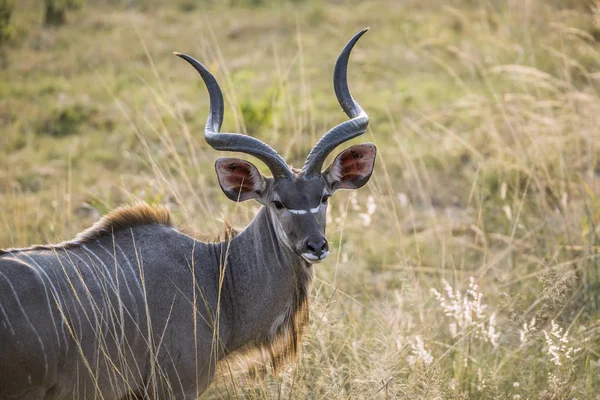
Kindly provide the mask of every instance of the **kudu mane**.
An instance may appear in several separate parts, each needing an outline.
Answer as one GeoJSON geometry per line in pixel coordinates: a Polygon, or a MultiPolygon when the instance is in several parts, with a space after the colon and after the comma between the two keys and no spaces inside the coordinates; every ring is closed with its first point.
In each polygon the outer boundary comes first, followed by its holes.
{"type": "Polygon", "coordinates": [[[108,213],[90,227],[77,234],[74,239],[56,244],[44,245],[35,245],[30,247],[9,249],[4,250],[0,249],[0,255],[18,251],[39,250],[68,249],[80,246],[120,231],[144,225],[154,225],[173,226],[170,213],[167,207],[163,206],[152,206],[143,202],[139,202],[129,205],[121,206],[108,213]]]}
{"type": "MultiPolygon", "coordinates": [[[[137,202],[135,203],[121,206],[111,211],[96,222],[92,226],[77,234],[73,239],[56,244],[34,245],[29,247],[21,248],[0,249],[0,255],[19,251],[65,249],[69,249],[89,243],[106,236],[114,234],[120,231],[131,229],[139,226],[150,225],[160,225],[176,228],[173,224],[171,214],[168,208],[162,205],[150,205],[144,202],[137,202]]],[[[226,221],[224,221],[224,231],[214,236],[197,231],[192,228],[176,229],[180,232],[202,242],[209,243],[215,243],[232,239],[239,233],[238,229],[234,228],[226,221]]]]}

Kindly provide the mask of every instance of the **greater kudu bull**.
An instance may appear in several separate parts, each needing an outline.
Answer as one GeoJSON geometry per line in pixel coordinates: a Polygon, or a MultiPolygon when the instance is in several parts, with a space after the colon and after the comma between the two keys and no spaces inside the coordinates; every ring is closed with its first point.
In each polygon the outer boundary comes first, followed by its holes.
{"type": "Polygon", "coordinates": [[[222,190],[232,201],[256,200],[263,205],[249,226],[236,236],[218,243],[203,243],[172,228],[168,210],[142,205],[117,209],[71,241],[58,244],[0,251],[0,399],[79,399],[160,398],[193,399],[203,392],[214,377],[216,364],[231,355],[254,349],[266,354],[274,369],[295,355],[308,319],[308,294],[313,275],[313,266],[329,254],[325,231],[327,199],[338,189],[358,189],[370,179],[377,149],[370,143],[353,146],[339,154],[323,173],[323,161],[336,146],[365,132],[369,117],[353,99],[347,85],[347,63],[353,46],[366,30],[355,35],[341,52],[334,69],[334,87],[340,105],[351,119],[331,129],[314,146],[301,170],[291,168],[275,150],[255,138],[234,133],[219,133],[223,118],[223,95],[213,75],[194,58],[176,52],[199,72],[210,94],[210,109],[204,137],[214,149],[248,153],[266,163],[274,177],[264,177],[252,163],[236,158],[218,158],[215,168],[222,190]]]}

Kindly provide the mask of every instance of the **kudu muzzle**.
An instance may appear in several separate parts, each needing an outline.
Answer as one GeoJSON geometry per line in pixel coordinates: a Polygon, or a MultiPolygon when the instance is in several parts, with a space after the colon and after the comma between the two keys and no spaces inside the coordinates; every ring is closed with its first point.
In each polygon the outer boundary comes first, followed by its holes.
{"type": "Polygon", "coordinates": [[[319,237],[307,239],[305,246],[308,251],[302,254],[304,258],[312,262],[319,262],[326,258],[329,253],[329,249],[327,239],[323,236],[319,237]]]}
{"type": "Polygon", "coordinates": [[[328,242],[315,215],[307,215],[299,216],[298,228],[306,233],[306,238],[301,241],[300,244],[299,252],[304,259],[310,263],[317,263],[322,261],[329,255],[329,249],[328,242]]]}

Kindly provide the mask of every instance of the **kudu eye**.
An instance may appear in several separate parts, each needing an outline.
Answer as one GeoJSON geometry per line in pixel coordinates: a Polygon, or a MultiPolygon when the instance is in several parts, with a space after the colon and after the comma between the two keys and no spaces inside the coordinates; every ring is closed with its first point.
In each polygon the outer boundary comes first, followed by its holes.
{"type": "Polygon", "coordinates": [[[276,209],[278,210],[282,210],[284,207],[284,206],[281,202],[277,201],[274,201],[272,202],[276,209]]]}
{"type": "Polygon", "coordinates": [[[321,201],[323,204],[327,204],[329,199],[332,196],[328,195],[324,195],[321,200],[321,201]]]}

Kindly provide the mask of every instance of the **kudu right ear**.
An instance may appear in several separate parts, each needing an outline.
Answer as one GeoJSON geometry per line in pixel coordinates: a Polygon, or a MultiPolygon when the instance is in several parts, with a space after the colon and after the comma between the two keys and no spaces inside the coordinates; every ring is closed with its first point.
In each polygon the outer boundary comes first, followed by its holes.
{"type": "Polygon", "coordinates": [[[259,198],[266,186],[265,179],[255,166],[251,162],[236,158],[220,158],[214,163],[220,186],[227,197],[231,200],[238,202],[259,198]]]}
{"type": "Polygon", "coordinates": [[[335,191],[339,189],[357,189],[365,185],[368,181],[373,171],[376,155],[376,146],[370,143],[365,143],[350,147],[339,154],[328,168],[323,172],[323,176],[331,189],[335,191]]]}

